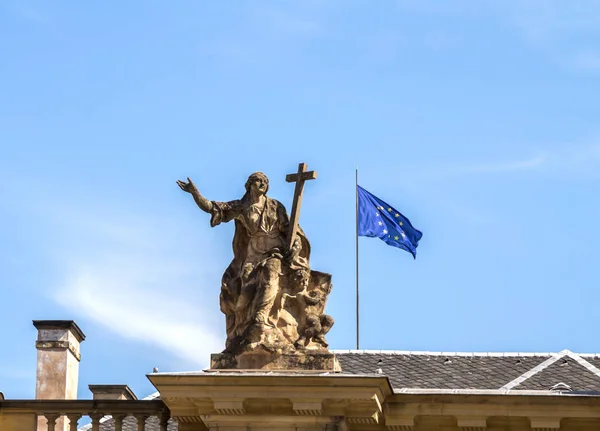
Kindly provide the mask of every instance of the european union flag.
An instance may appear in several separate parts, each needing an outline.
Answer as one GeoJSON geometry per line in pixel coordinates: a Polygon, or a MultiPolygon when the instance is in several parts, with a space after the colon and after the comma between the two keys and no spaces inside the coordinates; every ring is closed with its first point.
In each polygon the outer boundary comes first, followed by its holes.
{"type": "Polygon", "coordinates": [[[422,236],[421,232],[413,227],[409,220],[396,210],[385,202],[359,186],[357,186],[358,202],[358,236],[378,237],[384,241],[389,245],[403,249],[411,253],[416,259],[416,250],[418,243],[422,236]]]}

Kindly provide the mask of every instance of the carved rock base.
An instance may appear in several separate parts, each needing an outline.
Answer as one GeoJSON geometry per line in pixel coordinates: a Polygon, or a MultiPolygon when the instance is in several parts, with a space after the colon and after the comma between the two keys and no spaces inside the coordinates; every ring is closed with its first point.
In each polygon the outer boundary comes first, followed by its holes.
{"type": "Polygon", "coordinates": [[[303,352],[288,354],[274,354],[266,352],[246,352],[238,355],[227,353],[219,353],[211,355],[211,370],[254,370],[277,371],[321,371],[336,372],[341,371],[341,367],[334,353],[323,352],[317,353],[303,352]]]}

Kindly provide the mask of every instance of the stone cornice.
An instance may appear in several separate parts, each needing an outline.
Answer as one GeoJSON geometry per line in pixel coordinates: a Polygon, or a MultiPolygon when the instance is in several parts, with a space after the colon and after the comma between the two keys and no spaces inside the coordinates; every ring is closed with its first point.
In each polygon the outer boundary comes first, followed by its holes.
{"type": "Polygon", "coordinates": [[[284,426],[311,427],[317,425],[339,423],[343,418],[350,427],[354,425],[376,425],[382,423],[384,400],[392,395],[392,388],[387,378],[382,376],[352,376],[326,373],[314,374],[305,373],[298,375],[279,373],[273,376],[266,373],[193,373],[189,374],[152,374],[147,376],[161,394],[161,398],[177,418],[201,418],[208,426],[237,426],[244,423],[257,423],[267,420],[270,425],[277,424],[284,426]],[[264,415],[265,408],[270,412],[268,416],[264,415]]]}
{"type": "Polygon", "coordinates": [[[67,330],[72,332],[79,342],[85,341],[85,335],[76,323],[72,320],[32,320],[33,324],[36,329],[41,330],[45,330],[62,329],[67,330]]]}
{"type": "Polygon", "coordinates": [[[386,376],[355,376],[341,374],[241,373],[194,373],[152,374],[148,376],[175,417],[185,421],[201,421],[208,427],[241,427],[251,424],[253,429],[279,424],[283,427],[310,427],[331,424],[348,431],[373,430],[412,431],[423,418],[433,418],[452,423],[462,431],[485,431],[490,419],[501,417],[529,422],[534,430],[558,429],[563,418],[600,419],[600,396],[548,394],[490,393],[394,393],[386,376]]]}
{"type": "Polygon", "coordinates": [[[81,355],[77,347],[72,343],[68,341],[36,341],[36,350],[67,350],[71,352],[75,358],[79,361],[81,360],[81,355]]]}

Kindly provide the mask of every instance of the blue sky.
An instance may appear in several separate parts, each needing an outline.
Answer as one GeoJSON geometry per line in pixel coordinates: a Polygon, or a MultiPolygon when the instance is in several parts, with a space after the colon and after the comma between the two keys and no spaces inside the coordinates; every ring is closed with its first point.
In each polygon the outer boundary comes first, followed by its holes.
{"type": "Polygon", "coordinates": [[[361,185],[403,212],[424,235],[416,258],[377,239],[361,238],[361,348],[442,351],[600,351],[597,340],[600,270],[598,266],[600,153],[600,6],[597,1],[388,0],[380,1],[331,0],[218,2],[178,1],[85,2],[6,0],[0,4],[0,311],[4,354],[0,359],[0,389],[10,398],[33,398],[35,376],[34,319],[75,319],[88,337],[82,346],[80,398],[90,398],[87,384],[126,383],[141,397],[154,391],[144,375],[156,366],[162,371],[199,370],[207,365],[209,354],[223,349],[224,319],[218,309],[220,278],[231,257],[232,225],[210,229],[208,219],[174,183],[190,175],[207,199],[228,200],[240,197],[248,174],[263,170],[271,180],[270,194],[290,208],[293,187],[283,179],[305,161],[320,177],[306,185],[300,223],[313,244],[312,268],[333,273],[334,286],[327,309],[337,322],[328,336],[332,349],[354,349],[354,174],[358,165],[361,185]]]}

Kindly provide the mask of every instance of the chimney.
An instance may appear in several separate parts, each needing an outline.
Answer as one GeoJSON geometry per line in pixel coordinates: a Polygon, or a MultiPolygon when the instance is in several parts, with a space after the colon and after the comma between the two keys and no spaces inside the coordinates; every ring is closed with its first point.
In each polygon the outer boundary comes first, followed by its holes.
{"type": "Polygon", "coordinates": [[[137,398],[130,388],[126,385],[89,385],[89,388],[93,395],[93,400],[137,400],[137,398]]]}
{"type": "Polygon", "coordinates": [[[80,357],[80,344],[86,337],[74,321],[70,320],[34,320],[33,324],[38,330],[38,336],[36,344],[37,356],[36,399],[77,399],[78,374],[80,357]]]}
{"type": "MultiPolygon", "coordinates": [[[[86,337],[74,321],[70,320],[34,320],[33,325],[39,330],[36,344],[37,352],[36,395],[36,400],[65,400],[77,398],[78,377],[80,357],[80,344],[86,337]]],[[[66,431],[68,423],[67,418],[60,418],[56,424],[56,431],[66,431]]],[[[38,429],[46,429],[46,420],[41,417],[38,423],[38,429]]]]}

